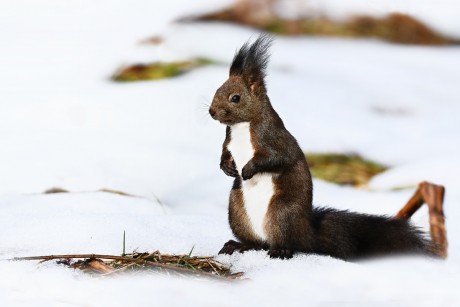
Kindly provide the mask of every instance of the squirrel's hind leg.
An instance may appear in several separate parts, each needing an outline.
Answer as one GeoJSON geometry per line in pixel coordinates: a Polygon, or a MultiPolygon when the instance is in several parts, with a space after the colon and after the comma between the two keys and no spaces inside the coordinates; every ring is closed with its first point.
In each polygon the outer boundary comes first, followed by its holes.
{"type": "Polygon", "coordinates": [[[230,241],[226,242],[218,254],[226,254],[230,255],[234,253],[235,251],[238,252],[243,253],[250,250],[260,250],[265,249],[261,246],[247,243],[243,243],[232,240],[228,240],[230,241]]]}

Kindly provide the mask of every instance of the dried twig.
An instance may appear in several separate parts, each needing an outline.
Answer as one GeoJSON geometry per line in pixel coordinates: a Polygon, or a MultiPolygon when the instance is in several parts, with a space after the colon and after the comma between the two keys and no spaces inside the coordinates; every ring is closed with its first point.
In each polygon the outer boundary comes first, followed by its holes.
{"type": "Polygon", "coordinates": [[[437,250],[438,255],[443,258],[447,258],[447,251],[448,243],[445,225],[445,221],[443,207],[445,188],[442,186],[427,182],[422,182],[412,197],[408,202],[397,214],[394,218],[409,219],[425,202],[428,206],[429,210],[429,218],[431,238],[437,250]]]}

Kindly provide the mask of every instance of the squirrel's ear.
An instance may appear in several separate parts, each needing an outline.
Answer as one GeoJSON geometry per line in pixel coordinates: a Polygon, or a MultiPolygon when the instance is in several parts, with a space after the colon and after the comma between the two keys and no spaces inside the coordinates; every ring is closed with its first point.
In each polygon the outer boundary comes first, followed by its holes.
{"type": "Polygon", "coordinates": [[[266,91],[264,79],[266,74],[266,69],[269,58],[269,52],[268,52],[273,40],[268,34],[262,34],[250,47],[248,43],[244,44],[236,54],[233,60],[230,70],[230,75],[237,75],[242,77],[253,95],[265,94],[266,91]]]}

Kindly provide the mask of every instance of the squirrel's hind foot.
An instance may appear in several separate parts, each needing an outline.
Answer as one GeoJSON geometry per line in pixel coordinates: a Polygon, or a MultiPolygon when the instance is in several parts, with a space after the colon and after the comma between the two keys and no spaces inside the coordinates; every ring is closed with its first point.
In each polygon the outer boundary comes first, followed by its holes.
{"type": "Polygon", "coordinates": [[[287,259],[291,259],[293,256],[293,251],[289,249],[271,249],[267,252],[271,259],[272,258],[287,259]]]}
{"type": "Polygon", "coordinates": [[[225,254],[232,255],[235,251],[238,252],[243,253],[250,250],[258,250],[262,249],[262,248],[255,246],[251,244],[247,244],[239,242],[232,240],[228,240],[230,241],[226,242],[218,254],[225,254]]]}

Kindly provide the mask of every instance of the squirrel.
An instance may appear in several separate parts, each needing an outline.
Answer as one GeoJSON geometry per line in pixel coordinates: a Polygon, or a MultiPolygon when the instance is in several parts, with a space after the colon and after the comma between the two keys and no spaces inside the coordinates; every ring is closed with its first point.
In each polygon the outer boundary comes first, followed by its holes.
{"type": "Polygon", "coordinates": [[[233,186],[230,193],[228,218],[233,234],[239,241],[231,240],[224,245],[218,254],[229,254],[251,250],[266,250],[271,258],[289,259],[297,252],[326,255],[346,260],[350,260],[380,255],[413,253],[434,256],[434,247],[420,230],[405,220],[373,215],[363,214],[329,208],[312,207],[313,189],[312,178],[306,158],[296,140],[285,127],[283,122],[270,103],[264,79],[269,58],[269,49],[273,40],[268,34],[262,34],[250,45],[248,41],[236,52],[230,67],[229,78],[216,92],[209,110],[211,117],[226,126],[226,134],[221,157],[220,167],[226,175],[234,177],[233,186]]]}

